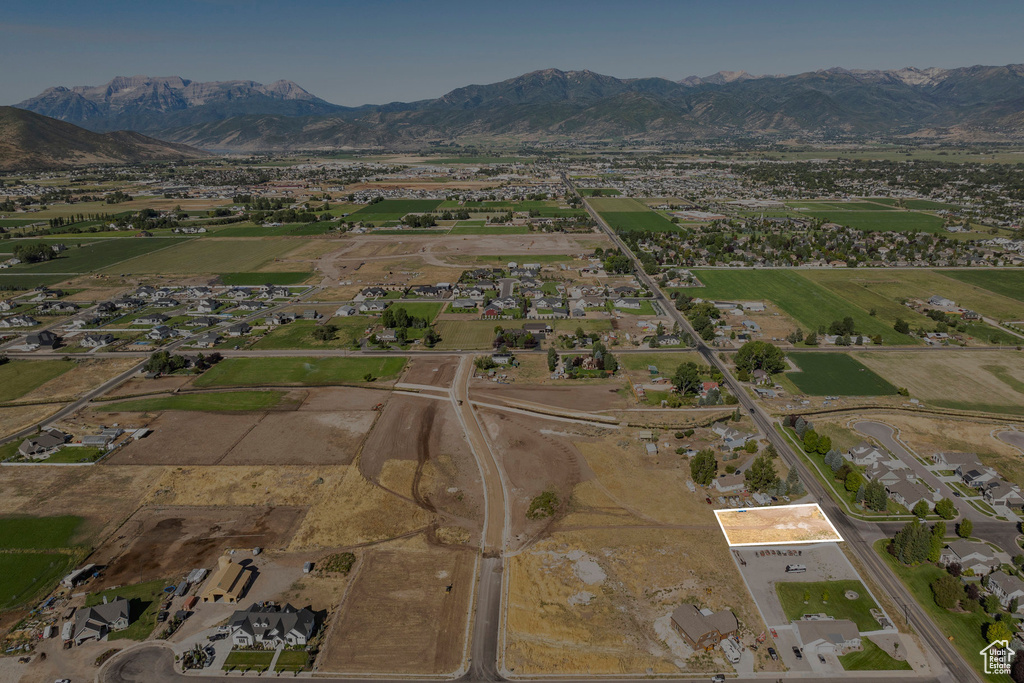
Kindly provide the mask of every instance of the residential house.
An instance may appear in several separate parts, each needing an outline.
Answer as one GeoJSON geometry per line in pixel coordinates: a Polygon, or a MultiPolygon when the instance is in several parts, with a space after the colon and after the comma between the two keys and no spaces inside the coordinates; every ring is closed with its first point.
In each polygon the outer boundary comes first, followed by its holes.
{"type": "Polygon", "coordinates": [[[253,578],[253,572],[240,565],[234,563],[226,556],[221,556],[218,561],[218,568],[209,579],[200,593],[200,597],[203,602],[237,603],[240,598],[244,596],[245,592],[253,578]]]}
{"type": "Polygon", "coordinates": [[[382,312],[388,308],[389,303],[385,301],[365,301],[360,303],[359,307],[359,311],[363,313],[371,313],[382,312]]]}
{"type": "Polygon", "coordinates": [[[0,300],[0,311],[9,311],[14,309],[18,304],[11,300],[0,300]]]}
{"type": "Polygon", "coordinates": [[[246,334],[251,330],[251,326],[244,322],[240,322],[228,326],[226,330],[227,335],[231,337],[238,337],[246,334]]]}
{"type": "Polygon", "coordinates": [[[165,325],[158,325],[149,331],[146,336],[149,339],[153,341],[163,341],[173,336],[174,332],[171,328],[165,325]]]}
{"type": "Polygon", "coordinates": [[[1015,509],[1021,509],[1024,505],[1024,499],[1020,494],[1020,490],[1018,486],[1002,479],[997,479],[985,483],[981,489],[982,494],[987,502],[991,505],[1003,505],[1015,509]]]}
{"type": "Polygon", "coordinates": [[[21,314],[0,319],[0,328],[32,327],[40,323],[34,318],[30,316],[21,314]]]}
{"type": "Polygon", "coordinates": [[[358,314],[358,310],[356,307],[349,305],[343,305],[339,307],[335,313],[335,316],[342,317],[349,317],[358,314]]]}
{"type": "Polygon", "coordinates": [[[221,341],[221,337],[216,332],[208,332],[194,341],[194,346],[201,348],[212,348],[221,341]]]}
{"type": "Polygon", "coordinates": [[[866,441],[863,441],[850,449],[847,453],[843,453],[843,457],[854,464],[866,466],[875,463],[879,461],[888,460],[889,456],[876,447],[866,441]]]}
{"type": "Polygon", "coordinates": [[[740,432],[733,428],[723,421],[715,423],[712,428],[713,432],[721,437],[726,447],[731,450],[733,448],[745,446],[745,443],[756,435],[740,432]]]}
{"type": "Polygon", "coordinates": [[[28,350],[35,350],[41,348],[46,348],[53,349],[57,347],[61,339],[52,332],[45,330],[38,332],[27,335],[25,345],[28,350]]]}
{"type": "Polygon", "coordinates": [[[170,308],[175,307],[180,305],[180,302],[173,298],[167,297],[154,300],[153,305],[157,307],[166,308],[170,308]]]}
{"type": "Polygon", "coordinates": [[[160,325],[168,320],[168,316],[157,313],[147,314],[139,317],[132,321],[132,324],[145,325],[160,325]]]}
{"type": "Polygon", "coordinates": [[[361,290],[360,295],[366,298],[386,297],[389,291],[381,287],[368,287],[361,290]]]}
{"type": "Polygon", "coordinates": [[[254,301],[244,301],[239,304],[237,308],[244,311],[258,311],[264,309],[264,304],[261,302],[252,300],[254,301]]]}
{"type": "Polygon", "coordinates": [[[282,606],[260,603],[252,605],[248,610],[234,612],[229,621],[230,637],[233,646],[243,648],[259,646],[269,649],[274,649],[289,646],[305,646],[313,636],[316,628],[315,614],[308,608],[297,609],[289,604],[282,606]]]}
{"type": "Polygon", "coordinates": [[[80,341],[80,345],[87,348],[99,348],[113,343],[115,339],[112,334],[85,334],[80,341]]]}
{"type": "Polygon", "coordinates": [[[873,462],[865,467],[864,476],[870,481],[877,481],[886,486],[896,483],[897,481],[906,480],[917,481],[917,477],[905,462],[900,460],[890,459],[886,459],[873,462]]]}
{"type": "Polygon", "coordinates": [[[714,488],[720,492],[725,493],[732,493],[741,492],[746,489],[746,481],[744,475],[737,473],[732,474],[725,474],[715,479],[713,483],[714,488]]]}
{"type": "Polygon", "coordinates": [[[988,584],[987,588],[998,598],[1000,603],[1004,608],[1008,607],[1010,603],[1013,599],[1017,599],[1019,603],[1024,603],[1024,581],[1017,577],[1008,575],[1000,570],[989,575],[988,584]]]}
{"type": "Polygon", "coordinates": [[[617,308],[622,308],[638,310],[641,308],[641,300],[634,298],[622,298],[614,300],[613,306],[617,308]]]}
{"type": "Polygon", "coordinates": [[[127,629],[129,625],[130,613],[130,604],[128,600],[122,597],[116,597],[111,601],[90,607],[83,607],[76,612],[72,638],[76,644],[80,645],[85,641],[91,639],[101,640],[110,633],[127,629]]]}
{"type": "Polygon", "coordinates": [[[478,306],[478,302],[471,298],[461,298],[459,299],[454,299],[451,304],[451,308],[468,309],[476,309],[478,306]]]}
{"type": "Polygon", "coordinates": [[[195,309],[196,312],[204,314],[212,313],[216,311],[220,304],[216,300],[208,298],[198,300],[195,309]]]}
{"type": "Polygon", "coordinates": [[[949,543],[940,555],[939,562],[948,565],[956,563],[960,565],[963,570],[972,570],[975,575],[984,575],[1001,566],[1001,562],[996,556],[994,551],[985,543],[960,539],[949,543]]]}
{"type": "Polygon", "coordinates": [[[189,326],[200,327],[209,327],[217,324],[221,322],[218,318],[214,318],[209,316],[196,316],[187,321],[185,324],[189,326]]]}
{"type": "Polygon", "coordinates": [[[397,331],[393,328],[386,328],[375,334],[378,342],[387,343],[393,343],[397,341],[397,331]]]}
{"type": "Polygon", "coordinates": [[[29,458],[40,459],[47,457],[58,450],[71,439],[70,435],[55,429],[49,429],[33,437],[25,439],[20,445],[18,451],[21,456],[29,458]]]}
{"type": "Polygon", "coordinates": [[[916,504],[922,500],[930,504],[932,501],[932,494],[924,485],[907,479],[903,479],[885,486],[886,490],[890,497],[896,502],[902,505],[908,509],[912,509],[916,504]]]}
{"type": "Polygon", "coordinates": [[[738,622],[734,614],[728,610],[713,612],[707,608],[702,610],[691,604],[684,604],[673,611],[671,617],[671,625],[683,638],[693,650],[711,650],[721,641],[735,634],[738,629],[738,622]]]}
{"type": "Polygon", "coordinates": [[[827,654],[842,655],[852,651],[861,650],[863,646],[859,631],[855,623],[849,620],[818,619],[816,620],[798,620],[794,622],[796,632],[806,654],[827,654]]]}
{"type": "MultiPolygon", "coordinates": [[[[932,455],[933,463],[940,466],[944,469],[956,471],[963,466],[968,470],[982,467],[980,460],[976,453],[962,452],[937,452],[932,455]]],[[[956,473],[962,477],[962,472],[956,473]]]]}

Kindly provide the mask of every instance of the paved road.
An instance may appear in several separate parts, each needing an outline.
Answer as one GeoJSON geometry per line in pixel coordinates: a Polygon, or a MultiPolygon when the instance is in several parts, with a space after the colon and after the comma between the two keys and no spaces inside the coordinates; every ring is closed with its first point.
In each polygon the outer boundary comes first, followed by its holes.
{"type": "MultiPolygon", "coordinates": [[[[696,349],[708,364],[718,369],[724,376],[726,385],[751,417],[756,425],[791,467],[796,468],[801,480],[839,530],[848,545],[886,593],[890,595],[904,611],[906,616],[935,655],[931,660],[934,666],[945,667],[942,677],[952,676],[955,681],[981,681],[973,668],[967,665],[956,650],[913,598],[899,579],[893,575],[862,534],[867,523],[853,521],[845,515],[774,427],[774,422],[749,395],[734,377],[712,348],[703,343],[685,318],[676,310],[674,305],[643,270],[638,258],[590,205],[584,200],[586,208],[596,222],[622,252],[631,258],[638,279],[653,292],[665,310],[697,343],[696,349]]],[[[565,185],[572,187],[567,177],[563,175],[565,185]]]]}
{"type": "MultiPolygon", "coordinates": [[[[251,678],[237,675],[183,675],[174,668],[173,654],[166,646],[154,645],[145,645],[114,658],[98,673],[97,680],[102,683],[217,683],[238,678],[251,678]]],[[[785,680],[797,680],[809,683],[831,683],[836,680],[836,676],[824,676],[810,672],[797,674],[791,672],[784,674],[766,674],[726,679],[731,682],[770,683],[785,680]]],[[[597,680],[603,683],[636,683],[643,678],[601,678],[581,676],[577,678],[546,679],[540,678],[528,680],[538,683],[597,680]]],[[[842,677],[843,683],[880,683],[893,678],[885,672],[878,672],[873,676],[869,675],[842,677]]],[[[334,678],[317,675],[314,680],[344,683],[393,683],[386,678],[378,677],[364,679],[356,678],[334,678]]],[[[899,680],[912,680],[918,683],[946,683],[943,678],[929,677],[915,677],[901,672],[899,680]]],[[[677,679],[661,678],[655,679],[669,683],[691,683],[708,680],[709,676],[701,676],[677,679]]],[[[477,683],[501,679],[476,677],[472,671],[459,680],[477,683]]],[[[436,683],[437,679],[420,679],[410,677],[397,680],[405,683],[415,683],[419,681],[432,681],[436,683]]],[[[312,680],[307,676],[301,676],[307,680],[312,680]]]]}

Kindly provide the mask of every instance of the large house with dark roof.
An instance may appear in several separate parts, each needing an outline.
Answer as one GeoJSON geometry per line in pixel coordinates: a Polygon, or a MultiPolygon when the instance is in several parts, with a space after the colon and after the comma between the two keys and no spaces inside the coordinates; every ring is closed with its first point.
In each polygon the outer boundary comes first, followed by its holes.
{"type": "Polygon", "coordinates": [[[253,604],[248,610],[237,611],[233,614],[229,623],[232,644],[237,647],[252,647],[256,645],[275,648],[286,646],[305,646],[316,630],[315,614],[307,608],[297,609],[288,603],[282,607],[274,605],[253,604]]]}
{"type": "Polygon", "coordinates": [[[701,610],[692,604],[685,604],[674,610],[671,616],[671,624],[674,628],[694,650],[711,650],[722,640],[737,632],[738,622],[734,614],[728,610],[716,612],[707,609],[701,610]]]}
{"type": "Polygon", "coordinates": [[[91,639],[101,640],[111,632],[123,630],[129,627],[130,613],[130,604],[128,600],[122,597],[115,597],[112,601],[78,610],[75,619],[72,640],[79,645],[86,640],[91,639]]]}

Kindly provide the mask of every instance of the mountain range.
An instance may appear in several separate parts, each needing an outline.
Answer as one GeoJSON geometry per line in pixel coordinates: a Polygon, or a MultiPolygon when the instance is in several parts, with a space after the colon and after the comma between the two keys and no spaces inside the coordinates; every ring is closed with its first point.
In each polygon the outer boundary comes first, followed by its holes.
{"type": "Polygon", "coordinates": [[[113,164],[163,160],[177,160],[204,157],[209,155],[181,144],[163,142],[132,131],[98,133],[81,128],[72,124],[13,107],[0,107],[0,170],[13,170],[48,168],[63,168],[85,164],[113,164]]]}
{"type": "Polygon", "coordinates": [[[120,77],[103,86],[56,87],[21,103],[18,107],[100,131],[124,128],[204,149],[252,151],[354,147],[415,148],[429,142],[503,140],[532,141],[568,139],[597,140],[685,141],[746,136],[924,136],[936,138],[1009,139],[1024,134],[1024,64],[943,69],[853,70],[836,68],[793,75],[755,76],[742,71],[673,80],[661,78],[621,79],[588,71],[541,70],[496,83],[458,88],[436,99],[354,107],[334,106],[287,80],[266,86],[250,81],[199,83],[176,77],[120,77]]]}

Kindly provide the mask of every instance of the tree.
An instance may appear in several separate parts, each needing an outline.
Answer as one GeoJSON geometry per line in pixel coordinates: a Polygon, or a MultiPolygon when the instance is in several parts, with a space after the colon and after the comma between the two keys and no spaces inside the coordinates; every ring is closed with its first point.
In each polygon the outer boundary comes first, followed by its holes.
{"type": "MultiPolygon", "coordinates": [[[[790,494],[794,496],[801,496],[805,492],[804,487],[795,468],[791,468],[785,481],[790,494]]],[[[769,452],[764,453],[769,457],[773,457],[769,452]]]]}
{"type": "MultiPolygon", "coordinates": [[[[971,536],[973,529],[973,523],[969,518],[964,518],[956,525],[956,532],[959,537],[964,538],[968,538],[971,536]]],[[[1020,557],[1024,560],[1024,556],[1018,556],[1020,557]]]]}
{"type": "Polygon", "coordinates": [[[883,484],[877,480],[867,483],[865,493],[865,500],[868,507],[872,510],[881,512],[887,510],[888,495],[883,484]]]}
{"type": "Polygon", "coordinates": [[[916,504],[915,504],[912,511],[919,519],[923,519],[927,516],[930,511],[930,508],[926,500],[921,500],[916,504]]]}
{"type": "Polygon", "coordinates": [[[898,318],[894,325],[894,330],[899,333],[904,334],[909,334],[910,330],[910,326],[907,322],[899,318],[898,318]]]}
{"type": "Polygon", "coordinates": [[[851,471],[847,476],[845,480],[845,487],[847,491],[852,492],[857,491],[861,486],[865,484],[863,476],[858,471],[851,471]]]}
{"type": "Polygon", "coordinates": [[[793,424],[793,428],[797,436],[802,439],[807,429],[807,422],[801,417],[797,417],[793,424]]]}
{"type": "Polygon", "coordinates": [[[605,352],[603,359],[603,369],[608,372],[613,373],[617,371],[618,367],[618,363],[616,358],[610,352],[605,352]]]}
{"type": "Polygon", "coordinates": [[[673,377],[673,383],[676,387],[680,395],[693,395],[699,392],[702,385],[699,368],[695,362],[687,362],[679,365],[673,377]]]}
{"type": "Polygon", "coordinates": [[[817,332],[812,331],[805,337],[804,344],[808,346],[814,346],[818,345],[817,332]]]}
{"type": "Polygon", "coordinates": [[[755,459],[745,473],[745,479],[747,484],[747,488],[755,492],[763,492],[775,487],[778,478],[772,458],[766,454],[762,454],[755,459]]]}
{"type": "Polygon", "coordinates": [[[782,372],[785,368],[784,354],[780,348],[764,341],[751,341],[746,343],[739,349],[734,358],[737,369],[745,370],[749,373],[759,369],[771,374],[782,372]]]}
{"type": "Polygon", "coordinates": [[[866,497],[866,485],[862,483],[860,487],[859,487],[855,496],[855,502],[859,503],[863,503],[866,497]]]}
{"type": "Polygon", "coordinates": [[[1011,629],[1005,621],[996,621],[987,626],[985,635],[987,640],[991,643],[999,641],[1011,641],[1014,635],[1011,629]]]}
{"type": "Polygon", "coordinates": [[[945,609],[951,609],[955,608],[960,600],[964,597],[962,583],[948,574],[944,574],[930,584],[936,605],[945,609]]]}
{"type": "Polygon", "coordinates": [[[958,513],[952,501],[947,498],[942,498],[935,506],[935,512],[944,519],[950,520],[956,517],[958,513]]]}
{"type": "Polygon", "coordinates": [[[320,341],[329,341],[334,339],[338,330],[337,326],[330,324],[315,327],[312,334],[314,339],[320,341]]]}
{"type": "Polygon", "coordinates": [[[550,371],[554,372],[557,366],[558,360],[558,354],[555,348],[553,346],[548,349],[547,355],[547,362],[549,370],[550,371]]]}
{"type": "Polygon", "coordinates": [[[1019,608],[1020,604],[1018,597],[1013,597],[1010,601],[1007,607],[1008,614],[1016,614],[1019,608]]]}
{"type": "Polygon", "coordinates": [[[946,526],[944,522],[937,522],[932,529],[930,540],[930,544],[927,559],[932,562],[938,562],[945,544],[944,538],[946,533],[946,526]]]}
{"type": "Polygon", "coordinates": [[[808,430],[804,433],[803,440],[804,449],[809,453],[813,453],[817,451],[818,440],[818,434],[813,430],[808,430]]]}
{"type": "Polygon", "coordinates": [[[1001,606],[998,598],[994,594],[989,594],[982,599],[981,604],[983,608],[987,613],[992,614],[999,612],[1001,606]]]}
{"type": "Polygon", "coordinates": [[[709,449],[703,449],[692,458],[690,463],[691,477],[696,484],[704,486],[710,485],[717,473],[717,461],[713,450],[709,449]]]}
{"type": "Polygon", "coordinates": [[[816,452],[823,455],[830,451],[832,448],[832,444],[830,436],[819,436],[818,441],[816,445],[816,452]]]}
{"type": "Polygon", "coordinates": [[[895,536],[891,547],[892,553],[895,557],[905,564],[911,565],[924,561],[927,557],[930,547],[930,534],[927,526],[916,519],[907,523],[895,536]]]}

